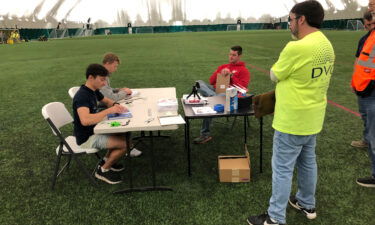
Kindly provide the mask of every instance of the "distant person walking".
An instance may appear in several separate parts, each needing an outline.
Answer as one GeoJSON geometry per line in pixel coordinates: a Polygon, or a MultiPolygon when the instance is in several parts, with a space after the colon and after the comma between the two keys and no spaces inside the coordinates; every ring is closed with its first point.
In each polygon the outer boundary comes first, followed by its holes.
{"type": "Polygon", "coordinates": [[[286,209],[288,202],[294,208],[304,213],[308,219],[315,219],[317,216],[315,208],[315,198],[317,179],[317,168],[315,148],[317,134],[322,130],[327,102],[326,94],[332,74],[335,57],[333,48],[330,42],[319,29],[323,21],[324,15],[324,9],[318,1],[309,0],[296,4],[289,13],[290,30],[295,41],[289,42],[281,52],[278,60],[272,67],[270,73],[271,80],[277,82],[275,91],[276,97],[276,102],[273,122],[272,126],[275,130],[273,141],[272,168],[272,195],[269,201],[269,207],[266,213],[256,216],[250,216],[247,220],[248,224],[253,225],[276,224],[286,224],[286,209]],[[290,195],[293,175],[295,165],[297,169],[298,189],[296,195],[290,195]]]}

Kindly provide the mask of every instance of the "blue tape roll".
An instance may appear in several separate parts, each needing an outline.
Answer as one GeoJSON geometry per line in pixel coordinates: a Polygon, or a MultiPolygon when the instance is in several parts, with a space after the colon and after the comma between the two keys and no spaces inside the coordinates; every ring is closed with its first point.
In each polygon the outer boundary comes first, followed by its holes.
{"type": "Polygon", "coordinates": [[[217,104],[214,106],[214,110],[217,112],[224,112],[224,105],[222,104],[217,104]]]}

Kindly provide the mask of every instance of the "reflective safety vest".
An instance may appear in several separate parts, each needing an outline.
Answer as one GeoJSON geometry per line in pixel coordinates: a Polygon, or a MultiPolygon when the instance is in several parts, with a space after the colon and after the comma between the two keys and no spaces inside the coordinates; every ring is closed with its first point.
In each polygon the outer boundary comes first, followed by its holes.
{"type": "Polygon", "coordinates": [[[364,96],[370,93],[375,87],[375,30],[373,30],[367,39],[363,46],[362,50],[355,66],[354,71],[352,78],[351,85],[355,90],[358,95],[364,96]]]}

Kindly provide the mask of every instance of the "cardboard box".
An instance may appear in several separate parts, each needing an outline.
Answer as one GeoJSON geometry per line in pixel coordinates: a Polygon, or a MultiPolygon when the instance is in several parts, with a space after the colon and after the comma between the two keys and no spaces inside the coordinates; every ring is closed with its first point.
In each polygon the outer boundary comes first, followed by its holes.
{"type": "Polygon", "coordinates": [[[227,88],[229,87],[230,81],[230,76],[228,75],[229,76],[224,76],[220,74],[218,74],[217,77],[216,83],[216,87],[215,92],[218,93],[216,94],[225,93],[227,88]]]}
{"type": "Polygon", "coordinates": [[[250,157],[245,144],[245,155],[236,155],[222,156],[218,156],[219,181],[222,182],[230,182],[234,183],[243,182],[249,182],[250,180],[250,157]]]}

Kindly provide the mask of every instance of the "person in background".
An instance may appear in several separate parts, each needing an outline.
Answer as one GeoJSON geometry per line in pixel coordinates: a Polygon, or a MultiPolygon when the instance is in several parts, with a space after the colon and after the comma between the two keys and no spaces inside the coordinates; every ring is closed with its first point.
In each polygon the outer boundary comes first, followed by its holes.
{"type": "MultiPolygon", "coordinates": [[[[121,88],[112,88],[110,84],[110,78],[108,75],[107,80],[107,84],[99,90],[105,96],[113,100],[114,101],[118,101],[124,99],[128,97],[132,94],[132,90],[130,89],[125,87],[121,88]]],[[[120,60],[118,56],[112,53],[106,53],[103,58],[102,63],[102,64],[108,71],[110,75],[115,72],[117,71],[118,67],[120,64],[120,60]]]]}
{"type": "MultiPolygon", "coordinates": [[[[100,92],[106,97],[116,102],[131,96],[130,95],[132,94],[132,90],[128,88],[124,87],[125,88],[112,88],[110,85],[110,76],[112,73],[116,72],[120,63],[120,60],[118,56],[112,53],[106,53],[103,58],[102,63],[104,67],[108,70],[109,74],[106,78],[106,85],[104,85],[101,89],[100,87],[100,92]]],[[[142,153],[141,151],[135,148],[131,148],[133,149],[130,152],[130,156],[133,157],[137,157],[141,155],[142,153]]],[[[103,110],[106,106],[104,104],[99,104],[99,108],[103,110]]]]}

